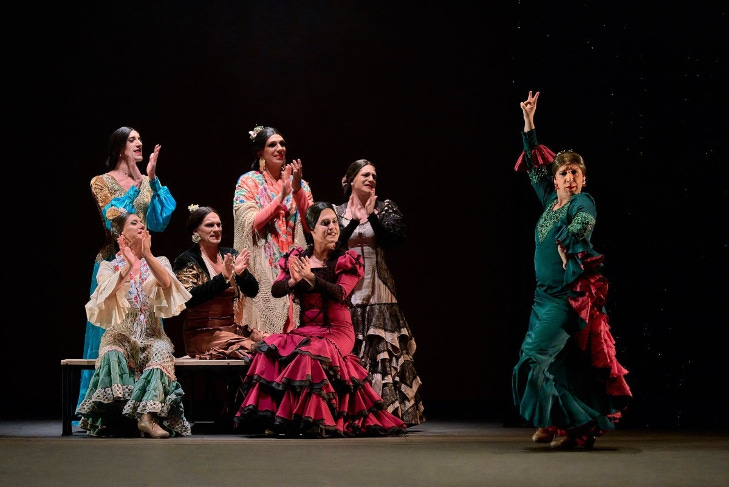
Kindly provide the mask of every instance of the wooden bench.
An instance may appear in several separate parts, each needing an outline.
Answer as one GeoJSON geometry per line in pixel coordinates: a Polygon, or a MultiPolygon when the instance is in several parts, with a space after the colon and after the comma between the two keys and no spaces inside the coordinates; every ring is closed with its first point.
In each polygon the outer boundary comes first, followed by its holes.
{"type": "MultiPolygon", "coordinates": [[[[76,417],[75,411],[78,395],[73,395],[72,391],[77,390],[80,382],[80,371],[84,369],[94,369],[96,359],[61,359],[62,388],[62,436],[72,435],[72,422],[76,417]]],[[[215,373],[222,373],[227,374],[244,372],[247,367],[246,360],[204,360],[182,357],[175,360],[176,374],[179,376],[187,372],[196,373],[200,372],[208,374],[215,373]]],[[[189,403],[189,411],[185,411],[189,421],[194,418],[192,407],[192,403],[189,403]]]]}

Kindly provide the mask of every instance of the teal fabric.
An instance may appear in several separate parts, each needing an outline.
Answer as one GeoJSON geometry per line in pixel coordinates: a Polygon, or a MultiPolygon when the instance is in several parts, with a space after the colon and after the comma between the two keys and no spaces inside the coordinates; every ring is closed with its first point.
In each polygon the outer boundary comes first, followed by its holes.
{"type": "Polygon", "coordinates": [[[535,229],[534,267],[537,283],[528,329],[520,349],[519,359],[513,370],[512,381],[513,399],[522,417],[536,427],[553,427],[568,430],[587,425],[594,425],[603,430],[613,430],[615,425],[606,417],[613,411],[598,370],[591,367],[590,357],[577,346],[572,336],[587,325],[578,316],[569,303],[570,285],[583,273],[581,260],[599,255],[592,247],[590,240],[596,219],[595,201],[588,193],[574,195],[568,203],[558,210],[552,210],[557,197],[550,166],[535,167],[531,157],[532,150],[538,145],[536,131],[523,134],[525,157],[532,185],[544,209],[535,229]],[[565,270],[557,248],[557,242],[567,248],[569,259],[565,270]]]}
{"type": "Polygon", "coordinates": [[[160,369],[155,367],[146,368],[135,381],[135,371],[130,369],[125,356],[117,350],[110,350],[104,354],[90,381],[85,398],[76,410],[81,416],[80,424],[90,436],[131,436],[137,434],[137,421],[142,414],[149,412],[157,413],[164,427],[173,435],[189,435],[189,426],[184,419],[184,408],[182,402],[183,391],[179,383],[171,378],[160,369]]]}

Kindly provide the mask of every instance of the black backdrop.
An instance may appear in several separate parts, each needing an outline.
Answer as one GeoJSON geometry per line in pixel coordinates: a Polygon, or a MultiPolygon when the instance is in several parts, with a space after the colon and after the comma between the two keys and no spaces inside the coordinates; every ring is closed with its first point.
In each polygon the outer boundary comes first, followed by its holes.
{"type": "MultiPolygon", "coordinates": [[[[257,124],[275,125],[287,136],[289,158],[300,158],[316,199],[341,202],[340,180],[349,162],[364,157],[378,164],[378,195],[396,200],[407,217],[409,235],[404,245],[388,255],[401,303],[419,345],[414,359],[422,380],[426,414],[429,418],[473,418],[518,425],[511,403],[510,376],[527,323],[533,288],[533,228],[540,210],[525,176],[512,171],[520,149],[521,112],[518,104],[530,90],[542,91],[536,120],[541,140],[555,150],[573,148],[586,157],[590,193],[598,200],[598,222],[592,243],[606,255],[605,273],[611,282],[608,309],[619,356],[636,398],[623,423],[635,427],[725,427],[712,412],[726,383],[723,368],[727,335],[723,306],[729,242],[726,237],[727,177],[720,80],[725,80],[727,7],[622,5],[618,3],[563,1],[557,9],[535,1],[511,1],[499,6],[474,2],[284,1],[65,2],[54,6],[14,2],[5,16],[6,140],[6,205],[4,241],[8,270],[5,289],[5,378],[0,410],[3,419],[60,417],[60,358],[81,356],[92,259],[103,241],[99,218],[87,184],[102,171],[109,133],[124,124],[140,130],[147,155],[155,143],[163,144],[157,172],[179,203],[169,228],[153,238],[155,252],[173,258],[190,245],[184,230],[189,203],[218,207],[227,229],[223,244],[232,245],[232,196],[235,182],[252,161],[247,131],[257,124]]],[[[182,352],[179,319],[170,319],[166,330],[182,352]]]]}

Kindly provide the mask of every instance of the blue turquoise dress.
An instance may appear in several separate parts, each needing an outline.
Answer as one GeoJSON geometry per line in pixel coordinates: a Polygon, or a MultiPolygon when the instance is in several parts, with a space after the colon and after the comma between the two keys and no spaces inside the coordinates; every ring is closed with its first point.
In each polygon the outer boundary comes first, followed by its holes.
{"type": "MultiPolygon", "coordinates": [[[[90,183],[91,190],[101,217],[105,235],[105,241],[94,262],[89,295],[92,296],[97,286],[96,276],[101,262],[112,260],[115,254],[114,242],[110,231],[112,219],[122,210],[137,214],[151,232],[162,232],[170,222],[171,216],[176,206],[176,202],[167,187],[161,185],[158,178],[151,180],[145,175],[140,188],[133,186],[126,191],[111,175],[107,173],[93,177],[90,183]]],[[[99,354],[99,347],[104,329],[87,321],[82,358],[97,359],[99,354]]],[[[80,388],[77,406],[81,404],[86,394],[94,370],[83,370],[81,376],[80,388]]],[[[78,426],[78,422],[73,423],[78,426]]]]}
{"type": "Polygon", "coordinates": [[[606,279],[599,272],[604,257],[594,250],[590,241],[597,217],[595,202],[592,196],[583,192],[575,195],[562,208],[554,209],[557,198],[550,166],[555,154],[537,141],[536,131],[523,132],[524,151],[515,170],[528,172],[531,183],[543,208],[543,212],[536,226],[534,262],[536,281],[535,296],[527,332],[520,349],[519,360],[513,370],[512,385],[514,402],[523,418],[536,427],[553,428],[575,437],[579,443],[613,429],[632,396],[624,377],[628,371],[617,362],[614,344],[604,307],[608,287],[606,279]],[[567,249],[568,262],[564,268],[558,250],[558,244],[567,249]]]}

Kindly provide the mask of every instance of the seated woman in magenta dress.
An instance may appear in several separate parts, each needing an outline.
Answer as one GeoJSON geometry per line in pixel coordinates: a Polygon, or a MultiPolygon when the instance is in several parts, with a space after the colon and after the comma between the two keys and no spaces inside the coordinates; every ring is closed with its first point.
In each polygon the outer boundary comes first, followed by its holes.
{"type": "Polygon", "coordinates": [[[316,202],[306,211],[306,223],[311,232],[308,239],[311,243],[306,249],[297,247],[280,259],[281,271],[271,289],[273,296],[281,297],[291,293],[301,306],[300,326],[288,333],[273,334],[256,343],[252,362],[244,382],[245,397],[235,417],[240,427],[263,427],[269,435],[324,437],[339,436],[381,436],[403,434],[406,429],[405,423],[386,411],[382,399],[371,386],[371,380],[357,356],[352,354],[355,338],[347,298],[364,273],[359,255],[345,249],[339,241],[340,228],[334,207],[330,203],[316,202]]]}

